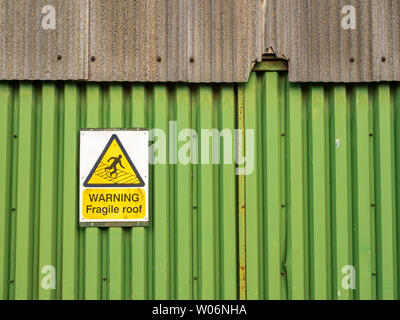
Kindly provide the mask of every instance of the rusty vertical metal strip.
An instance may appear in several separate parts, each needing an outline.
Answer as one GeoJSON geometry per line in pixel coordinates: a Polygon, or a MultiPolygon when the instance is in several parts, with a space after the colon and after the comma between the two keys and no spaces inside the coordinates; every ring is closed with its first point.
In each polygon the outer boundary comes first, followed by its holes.
{"type": "MultiPolygon", "coordinates": [[[[244,175],[238,175],[238,192],[237,190],[238,198],[238,233],[239,265],[239,298],[242,300],[246,300],[247,296],[246,285],[246,216],[245,181],[244,175]]],[[[238,158],[244,159],[245,155],[245,84],[239,84],[237,88],[237,98],[238,104],[237,117],[239,133],[237,147],[238,158]]]]}

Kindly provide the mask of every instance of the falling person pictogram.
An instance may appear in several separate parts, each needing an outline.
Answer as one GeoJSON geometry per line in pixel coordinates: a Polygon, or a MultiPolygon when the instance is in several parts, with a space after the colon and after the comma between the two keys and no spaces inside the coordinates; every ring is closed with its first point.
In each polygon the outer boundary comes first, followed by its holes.
{"type": "Polygon", "coordinates": [[[100,187],[104,186],[125,187],[143,187],[144,183],[140,175],[128,154],[115,133],[110,139],[85,181],[84,184],[85,187],[100,187]]]}
{"type": "Polygon", "coordinates": [[[109,172],[109,175],[112,179],[112,176],[115,172],[115,178],[118,177],[117,168],[116,166],[119,164],[124,170],[125,168],[121,162],[122,155],[117,156],[119,157],[112,157],[108,159],[108,163],[109,162],[112,160],[113,160],[112,164],[104,169],[106,170],[105,171],[113,169],[113,171],[109,172]]]}

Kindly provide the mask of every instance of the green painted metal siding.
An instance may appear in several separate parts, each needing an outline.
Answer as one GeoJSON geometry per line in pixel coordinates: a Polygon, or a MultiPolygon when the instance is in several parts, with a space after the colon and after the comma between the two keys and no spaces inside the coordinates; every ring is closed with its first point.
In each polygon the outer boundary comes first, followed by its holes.
{"type": "MultiPolygon", "coordinates": [[[[286,71],[268,72],[258,67],[246,84],[206,85],[170,84],[94,84],[67,82],[0,82],[0,263],[0,299],[310,299],[399,299],[400,203],[400,85],[386,83],[366,85],[289,84],[286,71]],[[156,164],[150,166],[150,227],[78,229],[79,128],[126,128],[137,127],[160,128],[167,132],[169,120],[177,120],[178,129],[194,128],[200,136],[200,128],[255,129],[255,169],[249,176],[235,176],[235,164],[213,165],[156,164]],[[357,274],[356,290],[342,289],[342,267],[354,264],[357,274]],[[44,275],[41,268],[52,264],[56,269],[56,290],[44,290],[41,285],[44,275]]],[[[178,140],[178,147],[187,142],[178,140]]]]}
{"type": "Polygon", "coordinates": [[[208,128],[221,127],[235,129],[235,86],[142,85],[114,84],[110,85],[45,82],[41,83],[21,82],[1,82],[0,87],[0,140],[0,299],[73,299],[77,298],[96,299],[236,299],[238,295],[237,285],[236,192],[235,164],[222,166],[204,165],[150,165],[151,194],[150,199],[150,226],[145,228],[124,228],[78,229],[79,128],[106,128],[155,127],[168,131],[168,120],[178,120],[178,128],[208,128]],[[56,290],[44,290],[41,285],[43,280],[42,267],[51,264],[56,268],[56,290]]]}
{"type": "Polygon", "coordinates": [[[354,85],[300,84],[288,83],[286,74],[273,72],[252,72],[248,83],[240,86],[244,96],[243,103],[239,104],[240,114],[244,114],[243,126],[248,129],[255,129],[255,169],[253,174],[245,177],[239,187],[245,193],[241,203],[245,208],[245,220],[239,223],[245,234],[246,258],[246,291],[241,294],[249,299],[399,299],[399,270],[400,148],[400,86],[396,84],[354,85]],[[343,269],[348,264],[356,267],[356,290],[346,290],[342,289],[343,269]]]}

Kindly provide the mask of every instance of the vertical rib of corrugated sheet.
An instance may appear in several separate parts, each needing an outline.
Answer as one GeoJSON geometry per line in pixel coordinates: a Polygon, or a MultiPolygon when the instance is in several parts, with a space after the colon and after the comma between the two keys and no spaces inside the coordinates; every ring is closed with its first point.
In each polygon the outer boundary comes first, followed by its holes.
{"type": "Polygon", "coordinates": [[[220,160],[229,163],[225,165],[212,165],[211,133],[207,131],[201,137],[201,129],[225,128],[231,130],[221,140],[220,150],[233,149],[233,131],[235,127],[235,85],[212,86],[116,84],[108,85],[46,82],[42,83],[2,82],[0,86],[1,130],[0,209],[0,298],[5,299],[218,299],[237,299],[236,177],[233,159],[224,159],[233,155],[229,152],[220,160]],[[157,164],[150,166],[150,226],[143,228],[92,228],[82,229],[78,228],[79,196],[79,128],[127,128],[143,127],[163,129],[167,136],[166,160],[172,164],[157,164]],[[204,165],[177,163],[172,146],[177,144],[180,158],[193,159],[195,163],[199,157],[207,158],[207,154],[196,153],[199,144],[209,145],[209,164],[204,165]],[[194,154],[189,152],[188,144],[193,143],[194,154]],[[190,142],[187,134],[199,136],[190,142]],[[55,274],[55,282],[51,282],[51,274],[55,274]]]}
{"type": "MultiPolygon", "coordinates": [[[[245,178],[246,242],[246,277],[247,299],[399,299],[399,195],[399,86],[389,84],[351,85],[296,84],[288,82],[285,74],[273,72],[253,72],[245,88],[245,128],[255,130],[254,172],[245,178]],[[354,269],[355,282],[351,283],[348,276],[354,269]]],[[[246,149],[250,142],[247,138],[246,149]]]]}

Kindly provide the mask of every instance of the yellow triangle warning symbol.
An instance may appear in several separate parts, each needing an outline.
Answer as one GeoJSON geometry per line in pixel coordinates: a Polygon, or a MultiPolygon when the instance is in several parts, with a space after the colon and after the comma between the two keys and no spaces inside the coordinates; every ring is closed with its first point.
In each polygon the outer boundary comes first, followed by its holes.
{"type": "Polygon", "coordinates": [[[117,135],[113,134],[96,163],[86,179],[84,183],[84,187],[144,187],[144,182],[140,175],[120,141],[117,135]]]}

